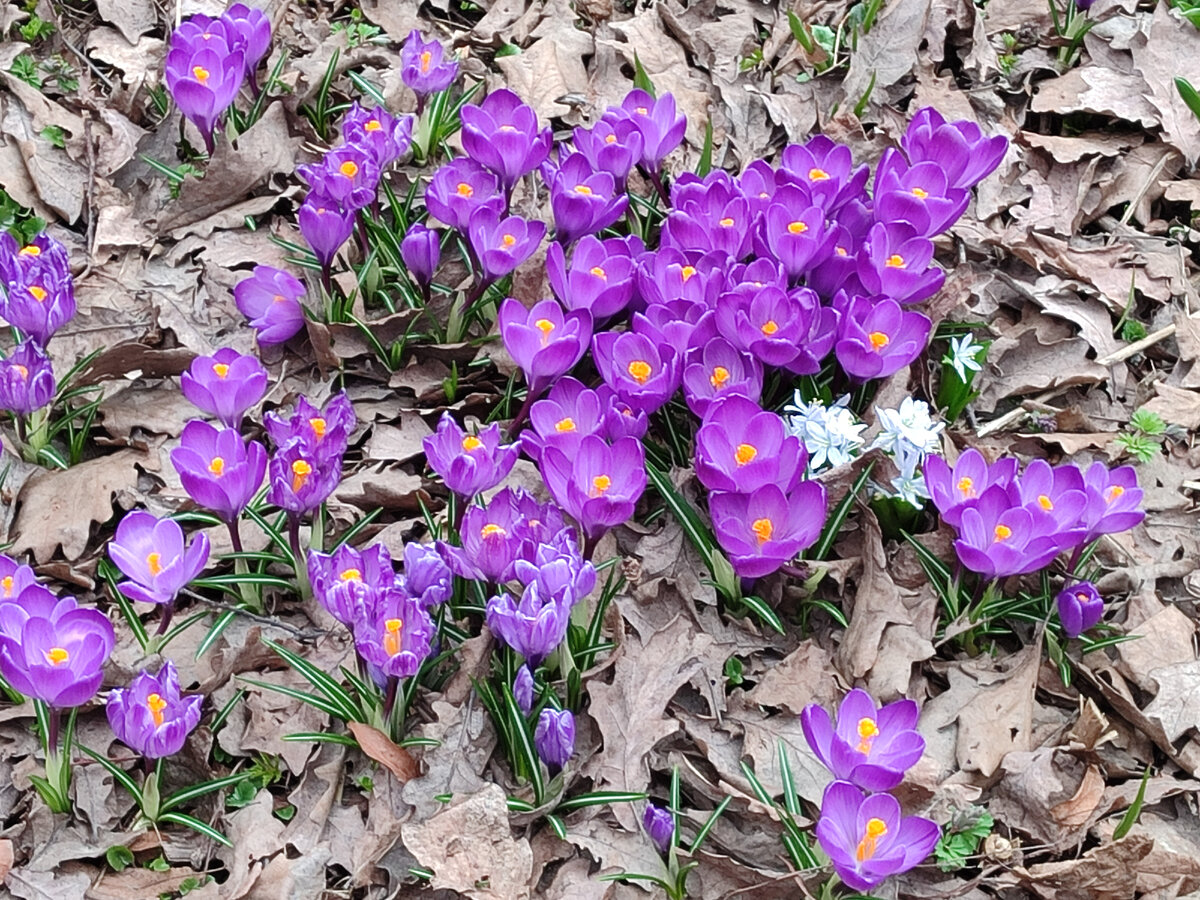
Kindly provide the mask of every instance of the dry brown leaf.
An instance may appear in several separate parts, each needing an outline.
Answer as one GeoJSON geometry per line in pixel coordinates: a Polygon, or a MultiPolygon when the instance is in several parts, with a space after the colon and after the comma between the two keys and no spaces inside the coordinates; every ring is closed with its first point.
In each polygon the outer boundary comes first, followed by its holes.
{"type": "Polygon", "coordinates": [[[1014,880],[1037,892],[1041,896],[1052,897],[1056,900],[1126,900],[1133,897],[1136,886],[1138,865],[1150,852],[1154,842],[1147,835],[1131,834],[1120,841],[1093,848],[1081,858],[1059,862],[1053,862],[1012,869],[1013,879],[1005,877],[1004,881],[1014,880]]]}
{"type": "Polygon", "coordinates": [[[95,884],[90,886],[84,896],[85,900],[127,900],[138,897],[157,897],[162,893],[174,893],[185,880],[198,878],[198,873],[190,868],[174,867],[161,871],[143,868],[131,867],[118,872],[105,872],[95,884]]]}
{"type": "Polygon", "coordinates": [[[1154,386],[1157,396],[1145,404],[1142,409],[1159,414],[1166,422],[1176,424],[1193,431],[1200,428],[1200,391],[1183,389],[1159,381],[1154,386]]]}
{"type": "Polygon", "coordinates": [[[746,695],[747,700],[756,705],[781,708],[797,716],[809,704],[815,702],[828,707],[841,697],[828,675],[833,662],[828,651],[810,639],[801,643],[799,647],[777,664],[770,667],[759,682],[746,695]]]}
{"type": "Polygon", "coordinates": [[[411,754],[405,749],[397,745],[382,732],[370,725],[359,722],[348,722],[347,726],[362,751],[371,758],[382,764],[403,784],[419,774],[419,766],[411,754]]]}
{"type": "Polygon", "coordinates": [[[885,6],[869,32],[859,37],[856,50],[850,57],[850,67],[842,86],[844,96],[850,105],[856,104],[868,89],[868,85],[874,85],[872,101],[876,98],[874,91],[882,92],[911,71],[918,61],[918,49],[922,42],[924,28],[930,6],[928,0],[900,0],[885,6]]]}
{"type": "Polygon", "coordinates": [[[1178,75],[1190,76],[1192,83],[1196,84],[1197,62],[1200,57],[1200,31],[1167,4],[1159,4],[1155,10],[1147,34],[1139,30],[1134,34],[1130,47],[1136,69],[1148,87],[1143,96],[1155,110],[1163,131],[1163,137],[1193,164],[1200,158],[1200,119],[1190,110],[1175,86],[1174,80],[1178,75]]]}
{"type": "Polygon", "coordinates": [[[364,459],[381,461],[404,462],[424,454],[423,439],[434,432],[419,414],[411,411],[402,411],[394,423],[374,425],[371,434],[364,447],[364,459]]]}
{"type": "Polygon", "coordinates": [[[1155,689],[1156,681],[1151,674],[1154,670],[1194,660],[1193,639],[1195,627],[1191,619],[1176,606],[1168,605],[1129,631],[1132,639],[1118,644],[1116,648],[1119,657],[1118,670],[1145,692],[1152,693],[1155,689]]]}
{"type": "Polygon", "coordinates": [[[1143,95],[1148,89],[1138,73],[1127,74],[1097,65],[1086,65],[1070,70],[1065,74],[1038,84],[1031,107],[1034,112],[1052,112],[1064,115],[1081,111],[1110,116],[1151,127],[1158,124],[1158,111],[1143,95]]]}
{"type": "Polygon", "coordinates": [[[96,0],[97,9],[103,19],[113,24],[131,44],[136,43],[139,36],[153,29],[157,24],[157,12],[153,0],[96,0]]]}
{"type": "Polygon", "coordinates": [[[1146,717],[1160,721],[1167,740],[1174,742],[1188,730],[1196,728],[1200,720],[1200,659],[1151,670],[1150,677],[1159,687],[1154,699],[1144,710],[1146,717]]]}
{"type": "Polygon", "coordinates": [[[12,839],[0,839],[0,882],[3,882],[8,873],[12,868],[14,860],[13,846],[12,839]]]}
{"type": "Polygon", "coordinates": [[[1043,391],[1050,387],[1063,388],[1073,385],[1099,383],[1107,377],[1107,370],[1088,357],[1090,346],[1082,337],[1074,337],[1043,344],[1033,329],[1023,331],[1015,342],[1002,338],[993,344],[995,351],[985,365],[984,388],[977,403],[981,409],[994,409],[997,403],[1004,398],[1043,391]]]}
{"type": "Polygon", "coordinates": [[[262,789],[250,803],[227,816],[224,831],[232,843],[232,849],[219,851],[225,857],[230,876],[224,887],[223,897],[229,900],[238,900],[249,896],[269,859],[284,850],[282,836],[285,824],[273,815],[274,802],[270,790],[262,789]]]}
{"type": "Polygon", "coordinates": [[[558,101],[566,95],[586,96],[588,79],[583,60],[595,53],[591,34],[577,28],[568,8],[566,15],[556,14],[547,4],[547,15],[532,33],[538,40],[518,54],[497,58],[496,63],[505,76],[506,86],[533,107],[542,121],[566,114],[571,107],[558,101]]]}

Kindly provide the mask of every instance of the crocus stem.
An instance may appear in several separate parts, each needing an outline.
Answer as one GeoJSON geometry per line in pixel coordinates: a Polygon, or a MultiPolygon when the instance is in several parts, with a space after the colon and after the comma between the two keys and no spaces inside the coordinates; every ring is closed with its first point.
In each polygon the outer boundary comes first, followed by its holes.
{"type": "Polygon", "coordinates": [[[236,518],[227,523],[227,526],[233,551],[239,554],[243,552],[243,545],[240,533],[240,520],[236,518]]]}
{"type": "Polygon", "coordinates": [[[161,637],[167,630],[173,617],[174,607],[174,601],[163,605],[163,613],[158,627],[155,633],[155,638],[161,637]]]}
{"type": "Polygon", "coordinates": [[[19,442],[24,446],[27,444],[27,430],[24,415],[17,413],[13,413],[19,442]]]}
{"type": "Polygon", "coordinates": [[[300,542],[300,519],[298,515],[289,513],[288,520],[289,544],[292,552],[298,591],[302,600],[307,600],[311,594],[311,587],[309,583],[306,562],[306,557],[300,542]]]}
{"type": "Polygon", "coordinates": [[[642,170],[647,176],[664,205],[670,206],[670,198],[664,184],[659,170],[650,171],[643,168],[642,170]]]}
{"type": "Polygon", "coordinates": [[[531,385],[527,390],[525,398],[516,415],[510,423],[506,432],[506,440],[511,440],[519,431],[524,422],[528,416],[531,407],[540,393],[540,390],[535,391],[531,385]]]}
{"type": "Polygon", "coordinates": [[[781,567],[780,571],[789,576],[801,581],[807,581],[812,573],[799,567],[790,564],[786,564],[781,567]]]}
{"type": "Polygon", "coordinates": [[[588,535],[585,538],[582,554],[585,561],[591,561],[599,541],[599,537],[595,537],[588,535]]]}
{"type": "Polygon", "coordinates": [[[1084,549],[1084,545],[1080,544],[1073,552],[1067,567],[1067,574],[1066,583],[1068,584],[1073,580],[1079,580],[1079,576],[1076,573],[1076,568],[1082,555],[1084,549]]]}
{"type": "Polygon", "coordinates": [[[321,277],[321,283],[325,293],[328,297],[332,297],[333,289],[331,275],[331,266],[327,264],[322,266],[321,277]]]}
{"type": "Polygon", "coordinates": [[[46,750],[48,765],[51,756],[57,756],[59,751],[58,745],[61,722],[61,711],[54,707],[49,707],[47,719],[46,750]]]}
{"type": "Polygon", "coordinates": [[[399,737],[394,727],[395,710],[399,689],[400,678],[391,675],[388,680],[383,703],[383,717],[387,728],[393,738],[399,737]]]}
{"type": "Polygon", "coordinates": [[[452,529],[454,534],[460,534],[462,522],[469,502],[460,502],[460,498],[456,494],[451,496],[450,502],[451,510],[452,529]]]}

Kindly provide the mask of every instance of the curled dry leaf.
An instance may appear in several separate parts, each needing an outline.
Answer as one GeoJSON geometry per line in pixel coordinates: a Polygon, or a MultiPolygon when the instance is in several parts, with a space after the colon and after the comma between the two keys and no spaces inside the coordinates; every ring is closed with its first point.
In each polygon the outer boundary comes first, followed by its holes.
{"type": "Polygon", "coordinates": [[[362,751],[368,756],[385,766],[402,784],[419,775],[419,766],[411,754],[405,749],[399,746],[379,730],[368,724],[359,722],[349,722],[347,726],[362,751]]]}

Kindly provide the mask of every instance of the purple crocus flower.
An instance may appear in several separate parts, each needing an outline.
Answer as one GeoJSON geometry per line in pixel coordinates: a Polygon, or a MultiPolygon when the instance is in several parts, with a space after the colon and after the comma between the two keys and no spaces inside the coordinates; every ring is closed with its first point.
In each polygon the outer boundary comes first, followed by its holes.
{"type": "Polygon", "coordinates": [[[231,348],[222,348],[211,356],[197,357],[181,378],[182,394],[199,409],[217,417],[227,426],[233,428],[240,427],[245,412],[260,402],[267,391],[268,373],[257,357],[241,354],[231,348]]]}
{"type": "Polygon", "coordinates": [[[231,49],[240,49],[244,56],[245,73],[256,97],[259,91],[256,75],[258,66],[269,50],[271,39],[271,26],[269,20],[261,9],[253,8],[239,2],[234,4],[222,14],[221,18],[231,49]]]}
{"type": "Polygon", "coordinates": [[[639,441],[646,435],[649,422],[648,413],[643,409],[635,407],[624,400],[611,388],[606,384],[599,384],[596,390],[604,416],[601,434],[606,441],[613,443],[624,437],[631,437],[639,441]]]}
{"type": "Polygon", "coordinates": [[[340,455],[328,456],[320,453],[301,439],[296,438],[279,447],[268,463],[268,501],[293,516],[298,516],[316,509],[331,495],[341,481],[342,459],[340,455]]]}
{"type": "Polygon", "coordinates": [[[490,207],[484,207],[472,214],[467,233],[471,248],[482,269],[483,276],[491,282],[512,272],[535,252],[546,233],[546,227],[544,223],[515,216],[500,219],[490,207]]]}
{"type": "Polygon", "coordinates": [[[11,599],[27,587],[38,583],[36,574],[30,566],[18,563],[6,555],[0,554],[0,602],[11,599]]]}
{"type": "Polygon", "coordinates": [[[516,298],[508,298],[499,306],[498,323],[505,348],[524,374],[530,398],[535,397],[554,381],[564,375],[579,362],[588,347],[592,334],[592,318],[586,310],[575,310],[565,314],[555,299],[542,300],[527,310],[516,298]]]}
{"type": "Polygon", "coordinates": [[[834,350],[839,363],[847,374],[857,381],[865,381],[888,376],[914,361],[924,349],[932,327],[932,321],[922,314],[906,311],[895,300],[886,297],[873,302],[868,298],[854,297],[842,309],[834,350]]]}
{"type": "Polygon", "coordinates": [[[522,655],[531,667],[536,668],[555,650],[565,637],[570,618],[571,607],[549,593],[539,581],[533,581],[524,587],[520,600],[516,601],[507,593],[498,594],[488,601],[486,619],[489,630],[503,643],[522,655]]]}
{"type": "Polygon", "coordinates": [[[307,571],[313,595],[332,616],[344,625],[352,627],[359,617],[363,616],[377,597],[396,582],[396,576],[387,547],[377,543],[360,550],[343,543],[331,554],[310,550],[307,559],[307,571]]]}
{"type": "Polygon", "coordinates": [[[830,300],[840,292],[844,292],[849,295],[865,292],[857,276],[857,256],[861,241],[854,237],[846,227],[840,224],[834,224],[828,229],[833,239],[833,250],[818,267],[808,272],[805,279],[805,285],[826,300],[830,300]]]}
{"type": "Polygon", "coordinates": [[[341,208],[351,212],[367,207],[375,201],[381,174],[380,168],[374,160],[373,153],[364,146],[353,144],[344,144],[326,152],[320,163],[297,166],[296,170],[309,186],[312,192],[329,199],[341,208]]]}
{"type": "Polygon", "coordinates": [[[677,111],[674,97],[668,93],[657,99],[642,89],[634,89],[628,93],[622,102],[621,109],[636,126],[642,137],[642,152],[640,162],[649,172],[658,172],[664,158],[679,146],[683,140],[687,122],[685,116],[677,111]]]}
{"type": "Polygon", "coordinates": [[[785,173],[806,190],[814,203],[832,214],[846,204],[863,196],[865,184],[870,173],[866,164],[855,168],[849,147],[837,143],[824,135],[816,135],[804,145],[791,145],[785,148],[780,157],[781,173],[785,173]]]}
{"type": "Polygon", "coordinates": [[[249,319],[249,324],[256,329],[258,345],[265,347],[283,343],[305,328],[305,316],[301,301],[305,294],[304,284],[287,272],[267,265],[256,265],[250,278],[242,279],[234,288],[235,302],[239,311],[249,319]]]}
{"type": "Polygon", "coordinates": [[[542,475],[554,500],[577,520],[585,536],[594,541],[611,527],[621,524],[629,519],[646,486],[644,451],[639,441],[630,437],[621,438],[609,446],[599,436],[589,435],[582,440],[574,457],[570,458],[553,446],[545,448],[540,459],[542,475]]]}
{"type": "Polygon", "coordinates": [[[380,172],[407,153],[412,141],[413,119],[411,115],[395,117],[381,107],[375,107],[369,110],[363,108],[356,101],[343,116],[341,130],[344,143],[357,147],[366,153],[380,172]]]}
{"type": "Polygon", "coordinates": [[[47,232],[40,232],[25,246],[20,246],[12,235],[5,231],[0,233],[0,287],[10,292],[24,285],[39,284],[44,280],[51,280],[57,283],[70,280],[71,275],[69,253],[64,245],[47,232]]]}
{"type": "Polygon", "coordinates": [[[434,545],[411,541],[405,544],[403,559],[403,584],[409,595],[417,599],[423,608],[428,610],[443,603],[450,598],[453,590],[453,575],[441,554],[434,545]]]}
{"type": "Polygon", "coordinates": [[[925,741],[915,729],[920,710],[913,700],[904,699],[879,707],[866,691],[855,689],[847,694],[838,711],[836,729],[827,710],[816,704],[810,704],[801,712],[801,722],[807,742],[818,758],[838,780],[849,781],[866,791],[886,791],[900,785],[906,771],[918,762],[924,752],[925,741]]]}
{"type": "Polygon", "coordinates": [[[706,303],[713,307],[716,293],[724,283],[724,274],[728,267],[728,256],[721,252],[705,255],[696,252],[686,253],[676,248],[666,247],[642,255],[638,261],[637,284],[638,292],[648,306],[677,299],[706,303]]]}
{"type": "Polygon", "coordinates": [[[606,114],[589,129],[578,127],[574,130],[573,142],[576,150],[584,156],[594,171],[608,173],[613,176],[618,187],[623,187],[630,171],[641,160],[644,143],[641,132],[632,118],[621,115],[606,114]]]}
{"type": "Polygon", "coordinates": [[[807,192],[789,184],[778,191],[764,213],[761,229],[756,237],[755,246],[759,254],[769,255],[780,263],[793,283],[819,265],[832,253],[836,236],[825,228],[826,213],[823,207],[813,204],[807,192]]]}
{"type": "Polygon", "coordinates": [[[509,191],[519,178],[537,168],[547,158],[552,142],[552,136],[549,128],[539,131],[536,112],[509,89],[500,89],[489,94],[481,104],[464,106],[461,111],[462,128],[461,139],[463,148],[470,157],[498,175],[505,190],[509,191]]]}
{"type": "MultiPolygon", "coordinates": [[[[73,282],[69,269],[64,273],[52,266],[22,267],[19,263],[11,266],[15,277],[5,282],[0,300],[0,316],[31,340],[44,347],[57,330],[75,315],[76,309],[73,282]]],[[[36,243],[17,251],[18,256],[32,249],[41,251],[36,243]]]]}
{"type": "Polygon", "coordinates": [[[914,165],[924,162],[934,163],[945,176],[949,187],[957,189],[970,189],[998,167],[1007,150],[1008,140],[1003,136],[985,137],[977,124],[966,121],[948,122],[932,107],[924,107],[914,115],[900,143],[909,161],[914,165]]]}
{"type": "Polygon", "coordinates": [[[676,350],[668,346],[659,346],[646,336],[630,332],[620,333],[604,332],[594,336],[592,343],[595,363],[606,384],[623,400],[633,408],[650,414],[662,407],[677,392],[681,379],[681,368],[676,350]]]}
{"type": "Polygon", "coordinates": [[[1104,610],[1103,598],[1093,583],[1086,580],[1066,585],[1057,595],[1056,602],[1059,618],[1065,634],[1070,638],[1076,638],[1094,626],[1101,620],[1104,610]]]}
{"type": "Polygon", "coordinates": [[[936,822],[920,817],[903,817],[897,800],[889,794],[879,793],[866,796],[854,785],[845,781],[834,781],[825,789],[816,834],[820,846],[829,857],[838,876],[852,890],[870,892],[888,877],[914,868],[931,853],[941,835],[936,822]]]}
{"type": "Polygon", "coordinates": [[[1102,462],[1095,462],[1084,472],[1084,480],[1087,496],[1087,504],[1083,517],[1086,533],[1083,540],[1089,542],[1104,534],[1121,532],[1132,528],[1144,521],[1145,513],[1140,507],[1144,492],[1139,488],[1136,470],[1131,466],[1122,466],[1109,470],[1102,462]]]}
{"type": "Polygon", "coordinates": [[[952,469],[941,456],[932,454],[927,456],[924,466],[924,479],[931,498],[943,521],[957,529],[960,525],[963,511],[976,503],[981,495],[991,486],[996,485],[1007,488],[1016,478],[1018,463],[1014,457],[1002,458],[990,466],[978,450],[971,448],[960,455],[952,469]]]}
{"type": "Polygon", "coordinates": [[[419,222],[410,227],[400,245],[401,257],[410,274],[417,283],[424,287],[431,283],[440,259],[440,234],[437,230],[428,228],[419,222]]]}
{"type": "MultiPolygon", "coordinates": [[[[1084,478],[1078,467],[1073,465],[1052,466],[1044,460],[1032,460],[1021,475],[1013,481],[1022,505],[1053,513],[1064,531],[1075,527],[1087,504],[1084,478]]],[[[1077,528],[1081,542],[1084,536],[1083,528],[1077,528]]]]}
{"type": "Polygon", "coordinates": [[[940,289],[945,279],[945,273],[932,262],[934,248],[932,242],[916,233],[912,226],[904,222],[878,223],[872,227],[857,255],[857,277],[868,293],[885,296],[902,303],[914,303],[930,297],[940,289]]]}
{"type": "Polygon", "coordinates": [[[133,510],[123,517],[108,548],[110,558],[129,580],[117,585],[124,595],[136,601],[171,606],[180,591],[201,573],[207,563],[210,549],[208,537],[199,531],[190,543],[185,545],[184,533],[178,523],[170,519],[159,519],[145,510],[133,510]]]}
{"type": "Polygon", "coordinates": [[[470,506],[464,515],[459,530],[462,546],[454,547],[443,542],[437,542],[437,549],[453,572],[464,578],[500,583],[510,580],[512,567],[525,549],[525,540],[519,529],[521,522],[514,492],[507,488],[497,493],[485,506],[470,506]]]}
{"type": "Polygon", "coordinates": [[[171,460],[188,495],[200,506],[210,510],[227,523],[234,522],[256,494],[263,481],[267,462],[266,450],[260,442],[252,441],[246,442],[235,428],[220,428],[201,420],[192,420],[183,427],[179,446],[171,451],[171,460]]]}
{"type": "Polygon", "coordinates": [[[942,233],[955,223],[965,210],[970,198],[969,190],[950,188],[946,175],[936,163],[926,162],[909,165],[897,149],[887,148],[877,168],[874,191],[874,215],[879,222],[904,221],[912,225],[918,235],[929,237],[942,233]]]}
{"type": "Polygon", "coordinates": [[[425,42],[419,31],[414,29],[407,37],[401,51],[401,78],[406,85],[422,98],[446,89],[456,78],[458,70],[458,63],[444,60],[444,49],[441,43],[436,40],[425,42]]]}
{"type": "Polygon", "coordinates": [[[245,77],[245,56],[243,50],[224,47],[224,41],[215,42],[222,46],[209,47],[202,40],[194,45],[181,44],[168,51],[165,66],[165,82],[182,115],[196,126],[203,138],[210,157],[215,147],[214,132],[222,117],[236,97],[245,77]]]}
{"type": "Polygon", "coordinates": [[[469,498],[498,484],[508,475],[520,453],[520,441],[501,446],[501,433],[499,424],[493,424],[474,434],[467,434],[447,411],[443,413],[435,433],[424,438],[423,447],[431,469],[440,476],[451,491],[464,497],[469,498]]]}
{"type": "Polygon", "coordinates": [[[417,674],[431,650],[436,628],[428,612],[398,584],[394,583],[381,589],[378,595],[353,625],[356,650],[367,666],[368,671],[377,685],[384,688],[390,679],[411,677],[417,674]]]}
{"type": "Polygon", "coordinates": [[[593,234],[614,224],[626,211],[629,199],[622,193],[618,193],[614,177],[610,173],[594,171],[582,153],[571,153],[555,168],[547,162],[542,165],[543,177],[549,188],[557,242],[568,245],[583,236],[593,234]]]}
{"type": "Polygon", "coordinates": [[[723,253],[731,260],[741,260],[751,252],[755,222],[750,212],[749,204],[732,183],[726,184],[717,182],[697,197],[686,196],[669,214],[662,230],[662,247],[704,253],[712,251],[723,253]]]}
{"type": "Polygon", "coordinates": [[[645,336],[658,346],[681,348],[680,359],[686,359],[686,351],[702,347],[716,336],[715,320],[711,309],[708,305],[684,300],[673,300],[666,303],[649,305],[643,312],[634,313],[631,319],[631,331],[645,336]]]}
{"type": "Polygon", "coordinates": [[[265,427],[275,445],[281,447],[294,440],[298,440],[315,456],[322,459],[338,459],[338,468],[357,423],[352,403],[344,390],[330,397],[320,410],[304,397],[299,397],[290,417],[285,418],[276,412],[268,413],[264,418],[265,427]]]}
{"type": "Polygon", "coordinates": [[[546,269],[551,288],[567,309],[587,309],[596,323],[601,322],[623,311],[634,296],[637,265],[626,239],[614,238],[603,240],[589,234],[575,244],[568,267],[562,245],[556,242],[549,245],[546,258],[546,269]]]}
{"type": "Polygon", "coordinates": [[[714,337],[699,350],[689,355],[689,361],[683,370],[682,383],[685,400],[693,413],[703,419],[714,402],[727,397],[741,396],[757,403],[761,395],[763,380],[762,366],[751,355],[740,351],[722,337],[714,337]]]}
{"type": "Polygon", "coordinates": [[[670,810],[661,807],[649,802],[643,814],[642,822],[647,834],[661,854],[665,854],[669,851],[674,835],[675,830],[674,817],[670,810]]]}
{"type": "Polygon", "coordinates": [[[482,208],[487,208],[498,220],[508,207],[500,191],[499,178],[475,161],[467,157],[460,157],[442,166],[435,171],[425,192],[426,207],[431,216],[460,232],[466,233],[473,213],[482,208]]]}
{"type": "Polygon", "coordinates": [[[552,538],[552,543],[539,543],[527,542],[526,549],[513,565],[513,577],[525,586],[537,583],[542,599],[552,598],[566,609],[572,608],[587,596],[596,585],[596,571],[590,561],[585,560],[575,543],[573,529],[560,529],[559,534],[552,538]]]}
{"type": "Polygon", "coordinates": [[[1015,490],[995,485],[982,492],[977,501],[962,511],[955,548],[963,565],[989,579],[1033,572],[1043,567],[1053,560],[1064,547],[1077,542],[1077,532],[1062,532],[1056,513],[1020,505],[1019,497],[1014,497],[1015,490]]]}
{"type": "Polygon", "coordinates": [[[96,609],[78,607],[74,597],[59,598],[42,586],[34,584],[26,587],[9,600],[0,603],[0,673],[13,689],[26,696],[38,699],[56,709],[78,707],[94,697],[102,682],[104,661],[111,655],[115,642],[115,632],[109,620],[96,609]]]}
{"type": "Polygon", "coordinates": [[[748,352],[766,365],[786,368],[796,374],[814,374],[820,370],[821,361],[833,347],[839,315],[833,309],[822,306],[816,294],[803,287],[789,293],[774,286],[766,286],[761,289],[741,289],[723,294],[715,312],[715,322],[719,333],[735,347],[748,352]]]}
{"type": "Polygon", "coordinates": [[[51,362],[42,349],[31,339],[21,343],[0,361],[0,409],[23,415],[27,415],[48,405],[54,398],[57,388],[51,362]]]}
{"type": "Polygon", "coordinates": [[[807,453],[799,438],[789,434],[783,419],[777,413],[762,410],[755,401],[733,395],[712,405],[696,435],[695,465],[697,477],[708,490],[749,493],[766,484],[776,485],[786,494],[792,492],[807,467],[807,453]]]}
{"type": "Polygon", "coordinates": [[[563,768],[574,752],[576,731],[574,718],[570,710],[557,710],[548,707],[541,712],[535,731],[534,742],[539,757],[553,772],[563,768]]]}
{"type": "Polygon", "coordinates": [[[352,210],[345,210],[335,201],[317,192],[311,192],[297,211],[297,223],[302,236],[312,250],[325,273],[329,271],[337,252],[353,233],[355,218],[352,210]]]}
{"type": "Polygon", "coordinates": [[[127,689],[116,688],[110,691],[106,704],[107,718],[116,737],[137,753],[149,759],[158,759],[174,755],[182,749],[188,736],[199,723],[204,696],[200,694],[182,697],[177,672],[173,662],[165,661],[156,676],[145,670],[135,677],[127,689]]]}
{"type": "Polygon", "coordinates": [[[533,707],[535,686],[533,677],[528,665],[522,665],[519,669],[512,685],[512,692],[516,703],[523,715],[528,716],[531,712],[533,707]]]}
{"type": "Polygon", "coordinates": [[[824,486],[816,482],[803,481],[787,496],[776,484],[767,484],[750,493],[716,493],[710,498],[709,509],[718,542],[729,555],[733,571],[742,578],[756,578],[773,573],[790,561],[801,551],[816,541],[825,520],[826,498],[824,486]]]}
{"type": "Polygon", "coordinates": [[[587,388],[574,378],[566,377],[557,380],[547,397],[534,403],[529,410],[532,433],[526,432],[522,439],[522,446],[536,462],[540,459],[543,449],[548,446],[555,446],[569,458],[574,456],[583,438],[604,431],[605,409],[597,392],[587,388]]]}

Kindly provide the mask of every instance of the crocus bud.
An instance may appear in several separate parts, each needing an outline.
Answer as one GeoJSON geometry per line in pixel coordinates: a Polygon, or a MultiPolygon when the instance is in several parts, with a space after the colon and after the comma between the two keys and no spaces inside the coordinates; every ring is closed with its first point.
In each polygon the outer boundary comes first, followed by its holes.
{"type": "Polygon", "coordinates": [[[0,360],[0,409],[20,414],[27,415],[49,404],[53,399],[57,388],[51,362],[42,349],[32,339],[21,343],[4,358],[0,360]]]}
{"type": "Polygon", "coordinates": [[[553,770],[561,769],[570,758],[574,751],[575,737],[575,721],[570,711],[547,708],[541,712],[535,731],[535,747],[541,760],[553,770]]]}
{"type": "Polygon", "coordinates": [[[338,251],[353,232],[355,220],[353,210],[345,210],[334,200],[316,192],[311,192],[297,212],[298,225],[302,236],[313,251],[323,269],[327,271],[338,251]]]}
{"type": "Polygon", "coordinates": [[[423,286],[429,285],[437,268],[440,258],[440,232],[417,222],[409,229],[401,243],[400,250],[403,261],[416,282],[423,286]]]}
{"type": "Polygon", "coordinates": [[[251,277],[244,279],[234,287],[235,303],[257,333],[258,344],[265,347],[285,342],[304,328],[304,312],[301,301],[305,294],[304,285],[288,272],[269,266],[259,265],[254,268],[251,277]]]}
{"type": "Polygon", "coordinates": [[[643,815],[643,825],[648,835],[660,853],[666,854],[670,848],[674,833],[674,818],[670,810],[648,803],[643,815]]]}
{"type": "Polygon", "coordinates": [[[414,29],[408,36],[401,50],[401,77],[404,83],[418,95],[425,96],[445,90],[454,80],[458,71],[458,63],[444,60],[444,48],[439,41],[424,41],[419,31],[414,29]]]}
{"type": "Polygon", "coordinates": [[[534,682],[533,677],[527,665],[522,665],[518,671],[512,687],[514,698],[523,715],[528,716],[532,709],[534,697],[534,682]]]}
{"type": "Polygon", "coordinates": [[[1070,638],[1076,638],[1099,622],[1103,615],[1104,608],[1103,599],[1094,584],[1086,580],[1066,586],[1057,596],[1056,600],[1059,616],[1064,632],[1070,638]]]}

